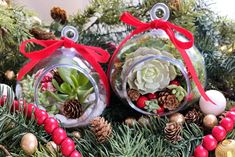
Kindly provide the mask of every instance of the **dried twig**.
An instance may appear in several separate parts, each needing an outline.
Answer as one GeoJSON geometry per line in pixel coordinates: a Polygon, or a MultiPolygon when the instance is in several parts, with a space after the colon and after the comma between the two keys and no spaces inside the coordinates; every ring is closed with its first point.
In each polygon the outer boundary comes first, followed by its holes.
{"type": "Polygon", "coordinates": [[[11,156],[10,152],[6,149],[6,147],[0,144],[0,150],[2,150],[5,154],[7,156],[11,156]]]}

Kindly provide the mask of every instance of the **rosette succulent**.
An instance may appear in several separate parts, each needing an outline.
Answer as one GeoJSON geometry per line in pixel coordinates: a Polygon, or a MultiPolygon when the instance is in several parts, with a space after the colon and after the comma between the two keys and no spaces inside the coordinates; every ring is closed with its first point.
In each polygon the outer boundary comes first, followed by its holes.
{"type": "MultiPolygon", "coordinates": [[[[157,60],[149,60],[151,61],[141,63],[134,67],[130,74],[128,76],[128,84],[130,88],[131,89],[135,89],[139,91],[142,95],[149,93],[153,93],[157,91],[161,90],[165,88],[169,85],[170,81],[175,79],[176,75],[177,75],[175,67],[170,63],[166,61],[155,59],[157,60]]],[[[141,47],[134,52],[126,56],[126,59],[123,68],[122,78],[124,78],[128,69],[132,64],[137,62],[147,57],[158,55],[165,56],[171,58],[175,58],[169,53],[164,51],[160,51],[156,49],[144,47],[141,47]]]]}

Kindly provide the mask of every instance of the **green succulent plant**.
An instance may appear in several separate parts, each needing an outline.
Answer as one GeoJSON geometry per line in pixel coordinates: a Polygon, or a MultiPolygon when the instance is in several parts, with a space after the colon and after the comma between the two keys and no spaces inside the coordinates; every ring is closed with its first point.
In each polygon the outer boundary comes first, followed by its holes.
{"type": "Polygon", "coordinates": [[[170,85],[166,87],[171,90],[171,93],[175,95],[178,101],[180,102],[184,99],[187,94],[186,90],[181,86],[174,85],[170,85]]]}
{"type": "Polygon", "coordinates": [[[56,101],[63,102],[66,100],[74,99],[78,99],[82,105],[86,99],[93,91],[94,90],[92,85],[88,78],[83,74],[78,72],[74,69],[62,68],[57,68],[58,72],[61,78],[64,82],[61,84],[60,84],[54,79],[52,79],[52,83],[55,88],[56,88],[57,92],[54,92],[46,91],[46,94],[51,97],[55,99],[56,101]]]}
{"type": "MultiPolygon", "coordinates": [[[[170,81],[174,79],[177,75],[177,73],[175,67],[170,63],[165,61],[159,60],[152,60],[145,62],[141,63],[134,67],[130,74],[128,76],[128,85],[129,85],[131,89],[135,89],[139,91],[142,95],[149,93],[153,93],[157,91],[161,90],[165,88],[169,85],[170,81]]],[[[122,78],[124,78],[129,67],[134,63],[143,59],[147,57],[158,55],[166,56],[170,58],[175,58],[169,53],[164,51],[160,51],[156,49],[144,47],[141,47],[134,52],[126,56],[126,59],[123,68],[122,78]]]]}
{"type": "Polygon", "coordinates": [[[149,100],[145,102],[146,106],[144,108],[149,112],[154,112],[155,114],[156,110],[160,109],[160,106],[158,104],[158,100],[156,99],[152,99],[154,100],[149,100]]]}

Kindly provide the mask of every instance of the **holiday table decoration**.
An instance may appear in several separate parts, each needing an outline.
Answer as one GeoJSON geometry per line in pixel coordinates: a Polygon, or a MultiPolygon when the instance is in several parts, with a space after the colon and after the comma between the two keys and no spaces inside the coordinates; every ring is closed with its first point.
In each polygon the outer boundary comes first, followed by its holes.
{"type": "MultiPolygon", "coordinates": [[[[61,40],[43,40],[31,39],[26,41],[21,44],[20,49],[21,53],[31,60],[19,71],[18,80],[21,80],[25,75],[29,75],[25,78],[32,80],[34,96],[34,103],[44,109],[61,122],[64,127],[74,127],[86,125],[94,118],[100,115],[109,102],[109,87],[107,78],[99,63],[104,63],[108,61],[109,57],[109,53],[97,47],[87,46],[75,43],[78,38],[78,32],[74,27],[66,26],[63,30],[61,40]],[[26,53],[26,47],[30,42],[44,47],[43,49],[36,51],[26,53]],[[67,37],[69,33],[74,35],[70,38],[67,37]]],[[[28,83],[23,80],[23,85],[28,83]]],[[[22,88],[23,94],[28,94],[23,92],[25,88],[22,88]]],[[[48,133],[52,132],[48,129],[48,133]]]]}
{"type": "Polygon", "coordinates": [[[167,21],[169,17],[169,9],[165,4],[159,3],[152,8],[151,13],[152,22],[146,23],[140,21],[127,12],[123,13],[120,19],[125,23],[135,27],[135,28],[121,43],[114,53],[109,64],[108,75],[109,75],[112,88],[119,97],[133,108],[139,112],[150,115],[168,115],[180,110],[196,101],[201,95],[208,101],[212,102],[208,96],[205,93],[203,88],[206,80],[206,75],[203,57],[195,46],[193,46],[194,40],[193,35],[187,30],[173,24],[167,21]],[[163,12],[163,18],[159,19],[156,15],[156,11],[160,11],[159,10],[163,12]]]}

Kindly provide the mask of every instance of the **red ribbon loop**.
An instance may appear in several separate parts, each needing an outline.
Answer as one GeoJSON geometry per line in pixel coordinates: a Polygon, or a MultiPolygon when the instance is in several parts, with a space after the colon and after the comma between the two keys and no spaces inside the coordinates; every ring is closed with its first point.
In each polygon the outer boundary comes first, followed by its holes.
{"type": "Polygon", "coordinates": [[[108,77],[110,75],[110,71],[111,65],[115,57],[123,45],[132,37],[137,34],[153,29],[160,29],[164,30],[169,37],[172,42],[181,54],[186,66],[188,70],[192,76],[192,78],[196,85],[200,93],[204,99],[211,102],[215,104],[206,94],[198,78],[197,74],[191,61],[185,49],[188,49],[192,47],[194,43],[194,38],[192,33],[185,29],[181,27],[175,25],[167,21],[163,21],[162,19],[158,19],[150,22],[149,23],[145,23],[139,20],[127,12],[124,12],[120,18],[120,20],[129,25],[136,27],[131,33],[131,34],[126,37],[120,44],[114,53],[109,63],[108,73],[108,77]],[[188,41],[184,42],[180,41],[176,36],[176,32],[182,35],[188,39],[188,41]]]}
{"type": "Polygon", "coordinates": [[[99,63],[104,63],[108,62],[110,55],[108,52],[100,48],[91,46],[87,46],[79,44],[77,44],[68,38],[62,37],[61,40],[44,40],[30,39],[23,42],[20,46],[20,52],[26,57],[31,60],[28,63],[21,68],[18,74],[17,80],[21,80],[23,77],[25,75],[35,67],[41,60],[46,58],[52,55],[55,51],[63,46],[67,48],[75,48],[77,52],[78,53],[88,62],[92,65],[99,75],[104,85],[107,95],[107,101],[109,102],[110,91],[109,86],[108,80],[106,75],[99,63]],[[25,51],[27,43],[32,43],[37,44],[44,47],[43,49],[37,51],[27,52],[25,51]]]}

